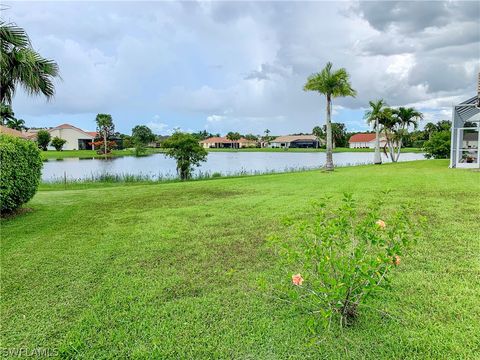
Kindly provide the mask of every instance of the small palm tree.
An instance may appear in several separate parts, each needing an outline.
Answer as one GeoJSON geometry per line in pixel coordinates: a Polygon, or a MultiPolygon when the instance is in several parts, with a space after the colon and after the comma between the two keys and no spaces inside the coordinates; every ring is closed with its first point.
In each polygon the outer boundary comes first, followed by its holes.
{"type": "Polygon", "coordinates": [[[2,125],[6,125],[11,121],[15,119],[14,114],[10,105],[8,105],[0,103],[0,113],[1,123],[2,125]]]}
{"type": "Polygon", "coordinates": [[[53,97],[55,90],[53,82],[54,78],[59,76],[58,66],[54,61],[41,57],[36,51],[32,49],[29,38],[24,29],[19,27],[14,24],[10,24],[0,21],[0,80],[1,84],[0,91],[0,104],[11,104],[17,85],[22,86],[27,93],[31,95],[44,95],[48,99],[53,97]]]}
{"type": "Polygon", "coordinates": [[[226,136],[226,138],[233,142],[233,147],[236,148],[238,147],[238,140],[242,139],[241,138],[241,135],[237,132],[229,132],[226,136]]]}
{"type": "Polygon", "coordinates": [[[380,143],[379,139],[380,131],[380,127],[379,120],[382,109],[388,104],[382,99],[374,101],[369,101],[370,109],[366,111],[364,117],[369,125],[373,124],[376,134],[375,148],[374,163],[377,164],[381,164],[382,162],[380,154],[380,143]]]}
{"type": "Polygon", "coordinates": [[[356,91],[351,87],[349,75],[345,68],[341,68],[332,72],[332,63],[328,62],[323,70],[319,73],[312,74],[308,79],[304,87],[304,91],[315,91],[325,95],[327,103],[326,110],[326,159],[325,170],[330,171],[334,170],[332,150],[333,145],[332,140],[331,110],[332,106],[332,99],[337,97],[356,96],[356,91]]]}
{"type": "Polygon", "coordinates": [[[396,162],[400,155],[400,151],[403,144],[403,140],[405,135],[408,131],[408,129],[411,125],[415,129],[417,129],[419,121],[423,120],[423,114],[412,107],[408,108],[402,107],[393,110],[393,114],[398,124],[397,135],[398,146],[397,147],[396,162]]]}
{"type": "Polygon", "coordinates": [[[109,114],[98,114],[96,117],[97,128],[98,132],[102,135],[104,143],[104,154],[106,155],[108,152],[108,137],[112,135],[114,130],[114,126],[112,118],[113,117],[109,114]]]}
{"type": "Polygon", "coordinates": [[[26,129],[25,122],[23,119],[18,119],[14,118],[7,121],[7,127],[20,131],[24,130],[26,129]]]}
{"type": "Polygon", "coordinates": [[[431,122],[429,122],[424,126],[424,130],[428,135],[429,139],[430,138],[432,134],[438,130],[437,125],[431,122]]]}

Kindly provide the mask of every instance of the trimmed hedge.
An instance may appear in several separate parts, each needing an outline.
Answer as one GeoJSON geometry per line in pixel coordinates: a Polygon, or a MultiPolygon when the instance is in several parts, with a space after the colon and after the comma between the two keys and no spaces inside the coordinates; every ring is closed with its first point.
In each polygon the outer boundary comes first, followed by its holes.
{"type": "Polygon", "coordinates": [[[1,213],[6,213],[14,211],[33,197],[37,190],[40,180],[43,163],[41,158],[40,151],[34,142],[3,134],[0,134],[0,209],[1,213]]]}

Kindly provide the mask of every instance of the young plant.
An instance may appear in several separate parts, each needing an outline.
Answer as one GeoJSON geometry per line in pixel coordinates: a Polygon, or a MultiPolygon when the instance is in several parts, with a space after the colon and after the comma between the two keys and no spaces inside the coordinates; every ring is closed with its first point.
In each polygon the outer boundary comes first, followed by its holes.
{"type": "Polygon", "coordinates": [[[61,151],[64,145],[67,141],[66,140],[59,137],[55,137],[51,140],[51,144],[56,150],[57,151],[61,151]]]}
{"type": "Polygon", "coordinates": [[[282,288],[289,301],[315,315],[315,323],[329,328],[332,322],[337,320],[341,326],[351,325],[357,317],[360,309],[369,297],[373,296],[380,290],[388,288],[389,278],[392,271],[402,263],[405,252],[419,235],[416,224],[412,221],[407,208],[403,207],[387,216],[381,210],[382,204],[378,202],[370,207],[358,207],[351,194],[345,194],[340,205],[334,209],[324,199],[314,206],[313,217],[303,221],[288,221],[287,224],[291,230],[290,236],[286,239],[277,236],[271,238],[280,256],[282,268],[287,271],[282,288]]]}

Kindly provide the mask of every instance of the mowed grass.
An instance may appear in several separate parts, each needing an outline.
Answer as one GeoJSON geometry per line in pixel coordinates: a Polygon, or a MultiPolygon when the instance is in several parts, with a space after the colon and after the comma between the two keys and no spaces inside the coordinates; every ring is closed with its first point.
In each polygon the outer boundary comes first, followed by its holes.
{"type": "Polygon", "coordinates": [[[480,351],[480,171],[449,169],[447,162],[431,160],[376,166],[340,168],[331,173],[317,171],[167,184],[116,186],[78,190],[40,191],[27,206],[33,210],[15,218],[2,220],[1,280],[2,284],[1,317],[1,344],[2,348],[25,347],[57,348],[63,358],[282,359],[362,359],[477,359],[480,351]],[[338,201],[344,192],[352,192],[361,204],[376,200],[384,189],[390,189],[389,202],[396,205],[409,201],[417,213],[428,216],[428,226],[424,237],[403,260],[393,277],[392,290],[369,302],[355,325],[342,331],[310,333],[306,325],[307,316],[278,301],[256,284],[260,277],[276,275],[275,257],[266,244],[268,233],[282,232],[281,219],[285,216],[302,217],[311,200],[327,195],[338,201]]]}

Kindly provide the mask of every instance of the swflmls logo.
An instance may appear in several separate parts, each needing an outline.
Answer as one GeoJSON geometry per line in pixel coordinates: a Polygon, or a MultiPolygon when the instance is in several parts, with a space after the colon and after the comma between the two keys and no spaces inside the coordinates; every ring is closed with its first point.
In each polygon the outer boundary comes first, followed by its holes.
{"type": "Polygon", "coordinates": [[[0,348],[0,353],[5,357],[44,357],[42,358],[49,357],[55,357],[59,355],[58,349],[52,348],[24,348],[0,348]]]}

